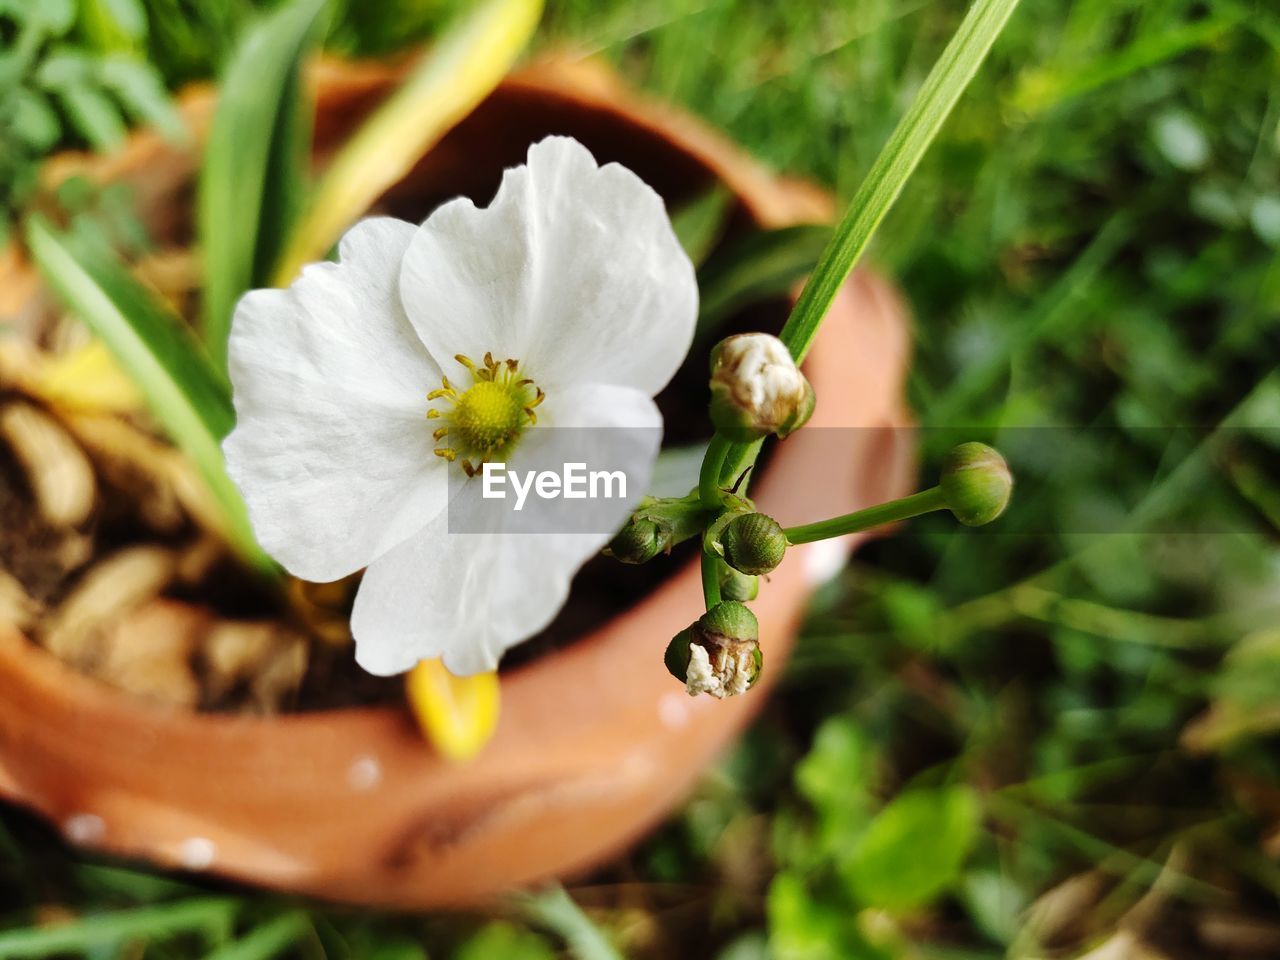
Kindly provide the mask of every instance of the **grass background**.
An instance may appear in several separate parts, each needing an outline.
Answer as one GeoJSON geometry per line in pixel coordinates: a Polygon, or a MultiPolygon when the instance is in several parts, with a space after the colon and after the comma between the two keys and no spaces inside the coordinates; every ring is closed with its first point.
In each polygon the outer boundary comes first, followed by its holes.
{"type": "MultiPolygon", "coordinates": [[[[45,828],[12,810],[0,822],[0,956],[104,957],[284,956],[373,958],[714,957],[718,960],[1002,956],[1239,957],[1280,957],[1280,619],[1280,457],[1280,9],[1259,0],[1025,0],[876,240],[871,257],[901,283],[915,316],[917,358],[909,389],[924,427],[926,479],[956,430],[1006,449],[1019,477],[1015,504],[993,532],[963,532],[935,517],[866,550],[818,598],[793,665],[765,715],[679,814],[634,854],[567,892],[553,890],[482,915],[399,917],[317,907],[72,857],[45,828]],[[72,916],[79,941],[58,945],[48,922],[72,916]]],[[[952,0],[763,3],[759,0],[561,0],[549,6],[540,43],[599,53],[640,86],[698,112],[778,170],[808,174],[848,198],[964,11],[952,0]]],[[[105,0],[84,4],[65,48],[94,59],[124,49],[170,86],[214,71],[252,8],[247,1],[134,0],[147,29],[104,41],[86,11],[114,10],[105,0]]],[[[380,55],[431,34],[448,5],[410,0],[377,5],[349,2],[329,40],[340,51],[380,55]]],[[[23,173],[43,152],[28,145],[8,152],[10,209],[21,211],[23,173]]],[[[59,127],[45,149],[95,136],[53,93],[59,127]]],[[[0,2],[0,37],[14,46],[13,14],[0,2]]]]}

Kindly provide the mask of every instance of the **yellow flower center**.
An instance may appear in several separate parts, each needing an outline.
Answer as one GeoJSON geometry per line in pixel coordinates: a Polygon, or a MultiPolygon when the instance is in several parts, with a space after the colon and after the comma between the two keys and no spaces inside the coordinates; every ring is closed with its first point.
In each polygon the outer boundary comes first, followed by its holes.
{"type": "Polygon", "coordinates": [[[458,461],[468,477],[473,476],[484,462],[502,462],[515,446],[525,428],[538,422],[535,408],[543,402],[545,394],[530,378],[523,376],[518,360],[495,361],[491,353],[486,353],[482,364],[477,364],[465,355],[458,354],[455,359],[466,368],[472,379],[471,387],[460,389],[444,377],[440,388],[428,394],[428,401],[444,400],[443,408],[432,407],[427,413],[428,419],[441,419],[446,423],[434,431],[433,438],[442,444],[433,452],[451,462],[458,461]]]}

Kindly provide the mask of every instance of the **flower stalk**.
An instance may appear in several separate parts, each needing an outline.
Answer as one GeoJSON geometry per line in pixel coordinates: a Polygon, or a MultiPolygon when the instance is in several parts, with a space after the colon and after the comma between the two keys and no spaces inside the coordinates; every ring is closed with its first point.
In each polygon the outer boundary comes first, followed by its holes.
{"type": "Polygon", "coordinates": [[[948,508],[940,486],[936,486],[907,497],[874,506],[837,517],[808,524],[786,528],[782,531],[791,545],[804,544],[860,532],[948,508]]]}

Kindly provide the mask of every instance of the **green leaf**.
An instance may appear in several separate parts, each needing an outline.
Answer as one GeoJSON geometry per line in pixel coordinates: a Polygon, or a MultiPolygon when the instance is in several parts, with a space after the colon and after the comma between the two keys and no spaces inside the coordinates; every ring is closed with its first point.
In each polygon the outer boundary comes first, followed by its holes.
{"type": "Polygon", "coordinates": [[[854,916],[846,904],[830,902],[809,888],[805,878],[796,872],[782,871],[775,876],[769,887],[766,904],[769,932],[769,947],[775,960],[888,960],[887,956],[867,943],[857,930],[854,916]]]}
{"type": "Polygon", "coordinates": [[[732,206],[733,195],[722,185],[718,184],[685,204],[671,215],[671,222],[677,237],[689,259],[697,266],[703,263],[723,234],[732,206]]]}
{"type": "Polygon", "coordinates": [[[58,90],[58,96],[72,123],[91,145],[102,152],[109,152],[117,148],[123,141],[126,135],[126,127],[115,104],[99,90],[86,84],[70,84],[58,90]]]}
{"type": "Polygon", "coordinates": [[[621,960],[621,955],[602,932],[581,909],[568,893],[561,886],[553,886],[539,893],[516,897],[529,919],[544,926],[558,935],[564,940],[571,956],[579,960],[621,960]]]}
{"type": "Polygon", "coordinates": [[[116,55],[104,59],[99,68],[99,75],[103,85],[112,90],[132,116],[140,122],[152,125],[167,139],[176,143],[186,142],[188,130],[182,117],[174,105],[166,90],[162,79],[153,67],[146,63],[124,55],[116,55]]]}
{"type": "Polygon", "coordinates": [[[204,269],[203,330],[206,347],[217,369],[225,370],[228,331],[235,302],[248,289],[266,285],[302,200],[310,138],[310,110],[302,105],[301,63],[318,38],[326,0],[294,0],[250,28],[222,79],[219,100],[211,126],[198,194],[198,222],[204,269]]]}
{"type": "Polygon", "coordinates": [[[94,64],[93,60],[82,52],[64,45],[60,45],[51,49],[43,58],[33,77],[36,84],[46,89],[57,90],[70,86],[84,84],[92,78],[94,64]]]}
{"type": "Polygon", "coordinates": [[[966,786],[933,789],[912,789],[898,796],[873,819],[845,863],[841,864],[841,873],[861,905],[901,912],[925,905],[955,884],[978,835],[982,810],[975,792],[966,786]]]}
{"type": "Polygon", "coordinates": [[[454,960],[555,960],[557,954],[545,940],[536,934],[505,921],[495,921],[487,924],[460,946],[453,955],[454,960]]]}
{"type": "Polygon", "coordinates": [[[102,52],[127,52],[139,51],[146,37],[148,24],[146,11],[138,0],[80,0],[80,13],[77,32],[89,48],[102,52]]]}
{"type": "Polygon", "coordinates": [[[25,144],[33,150],[42,153],[48,150],[58,140],[61,130],[57,115],[45,96],[34,90],[19,88],[14,93],[12,124],[13,130],[25,144]]]}
{"type": "Polygon", "coordinates": [[[0,960],[15,960],[102,950],[137,937],[159,938],[189,931],[202,932],[212,940],[229,928],[237,909],[236,901],[221,896],[186,900],[168,904],[87,916],[63,924],[0,932],[0,960]]]}
{"type": "Polygon", "coordinates": [[[227,944],[207,955],[206,960],[269,960],[280,955],[313,929],[306,912],[295,910],[283,914],[261,924],[242,938],[227,944]]]}
{"type": "Polygon", "coordinates": [[[487,96],[504,76],[532,36],[542,10],[542,0],[487,0],[449,27],[401,87],[370,118],[336,156],[317,187],[305,213],[291,232],[287,250],[275,271],[275,282],[279,287],[289,283],[304,264],[322,258],[348,226],[388,188],[408,173],[424,152],[487,96]]]}
{"type": "Polygon", "coordinates": [[[26,235],[28,248],[48,287],[103,340],[146,397],[150,410],[174,443],[190,457],[224,514],[228,536],[248,560],[265,571],[273,568],[253,538],[240,495],[226,474],[219,444],[235,422],[226,380],[213,369],[200,345],[178,318],[174,317],[100,245],[56,230],[38,214],[28,221],[26,235]]]}
{"type": "MultiPolygon", "coordinates": [[[[55,36],[64,36],[76,22],[76,0],[40,0],[40,2],[30,5],[27,10],[36,14],[29,22],[39,21],[49,34],[55,36]]],[[[23,0],[17,0],[13,8],[20,13],[24,5],[23,0]]]]}
{"type": "Polygon", "coordinates": [[[771,298],[787,296],[795,285],[812,271],[831,235],[831,227],[819,225],[800,225],[773,230],[756,232],[726,246],[712,255],[698,273],[701,298],[698,335],[710,335],[736,311],[752,303],[771,298]]]}
{"type": "Polygon", "coordinates": [[[837,293],[862,256],[878,226],[890,209],[999,35],[1020,0],[976,0],[927,77],[913,103],[894,130],[849,205],[780,335],[798,361],[805,357],[837,293]]]}

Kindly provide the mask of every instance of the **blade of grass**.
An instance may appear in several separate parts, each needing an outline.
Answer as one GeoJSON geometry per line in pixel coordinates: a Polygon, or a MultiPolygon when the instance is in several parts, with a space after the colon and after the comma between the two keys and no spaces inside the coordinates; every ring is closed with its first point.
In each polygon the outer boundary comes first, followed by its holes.
{"type": "MultiPolygon", "coordinates": [[[[913,103],[900,120],[854,196],[808,280],[780,335],[798,363],[805,357],[831,304],[865,251],[875,233],[1009,19],[1020,0],[976,0],[929,73],[913,103]]],[[[720,480],[739,475],[754,459],[761,446],[756,444],[734,444],[726,459],[720,480]]]]}
{"type": "Polygon", "coordinates": [[[279,955],[298,941],[312,929],[307,913],[294,909],[259,925],[244,937],[234,942],[226,944],[208,955],[204,960],[268,960],[279,955]]]}
{"type": "Polygon", "coordinates": [[[530,40],[541,13],[543,0],[489,0],[450,26],[401,88],[386,101],[339,152],[322,178],[291,235],[274,274],[275,286],[287,285],[304,264],[324,257],[346,227],[379,196],[410,170],[423,153],[492,91],[530,40]]]}
{"type": "Polygon", "coordinates": [[[210,363],[196,338],[103,248],[57,230],[39,215],[29,218],[26,231],[28,250],[47,284],[105,343],[145,396],[149,409],[177,446],[192,460],[222,511],[229,538],[247,560],[263,571],[274,569],[252,536],[242,498],[226,474],[219,442],[235,424],[228,384],[210,363]]]}
{"type": "Polygon", "coordinates": [[[228,331],[235,302],[247,289],[267,283],[302,201],[310,136],[310,111],[302,104],[301,64],[316,40],[327,0],[295,0],[266,17],[248,32],[225,73],[209,136],[199,187],[198,222],[204,271],[203,332],[207,349],[218,371],[225,370],[228,331]]]}
{"type": "Polygon", "coordinates": [[[1157,65],[1189,51],[1209,45],[1238,23],[1241,13],[1232,12],[1161,31],[1153,36],[1140,38],[1113,56],[1095,58],[1061,68],[1029,72],[1023,79],[1011,103],[1017,108],[1032,114],[1045,111],[1063,102],[1157,65]]]}
{"type": "Polygon", "coordinates": [[[976,0],[925,80],[914,102],[898,124],[854,196],[803,291],[780,336],[798,362],[807,354],[819,327],[840,288],[862,256],[876,230],[902,190],[1018,4],[1018,0],[976,0]]]}
{"type": "Polygon", "coordinates": [[[221,897],[195,899],[83,918],[56,926],[15,930],[0,933],[0,960],[18,960],[22,958],[41,958],[110,947],[127,939],[164,937],[178,933],[199,931],[214,939],[228,929],[239,906],[235,900],[221,897]]]}
{"type": "Polygon", "coordinates": [[[621,960],[622,955],[561,886],[557,885],[536,894],[518,896],[517,901],[528,918],[554,932],[564,940],[570,955],[579,960],[621,960]]]}

